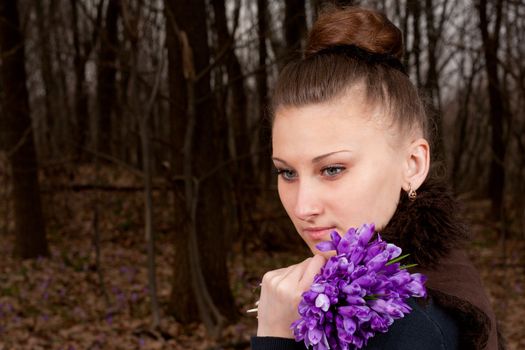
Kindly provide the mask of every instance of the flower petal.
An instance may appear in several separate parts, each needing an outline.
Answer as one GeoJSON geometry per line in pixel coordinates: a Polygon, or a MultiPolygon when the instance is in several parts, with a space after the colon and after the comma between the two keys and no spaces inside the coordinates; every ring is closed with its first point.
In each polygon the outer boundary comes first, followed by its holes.
{"type": "Polygon", "coordinates": [[[298,308],[300,319],[291,324],[296,341],[303,341],[306,346],[315,350],[339,349],[348,350],[366,346],[368,339],[378,332],[386,332],[395,320],[403,317],[412,310],[406,302],[407,298],[426,296],[425,282],[427,278],[420,274],[410,274],[405,266],[394,260],[402,257],[401,248],[382,240],[379,234],[375,235],[375,225],[366,223],[357,229],[350,228],[343,237],[336,231],[330,232],[331,240],[318,243],[317,248],[321,251],[336,251],[336,255],[330,257],[319,273],[314,277],[314,281],[309,290],[303,293],[298,308]]]}
{"type": "Polygon", "coordinates": [[[323,294],[319,294],[316,299],[315,302],[315,306],[319,308],[325,312],[328,311],[328,310],[330,306],[330,301],[327,295],[323,294]]]}
{"type": "Polygon", "coordinates": [[[316,247],[319,251],[323,252],[335,250],[336,248],[332,242],[330,241],[322,241],[316,245],[316,247]]]}

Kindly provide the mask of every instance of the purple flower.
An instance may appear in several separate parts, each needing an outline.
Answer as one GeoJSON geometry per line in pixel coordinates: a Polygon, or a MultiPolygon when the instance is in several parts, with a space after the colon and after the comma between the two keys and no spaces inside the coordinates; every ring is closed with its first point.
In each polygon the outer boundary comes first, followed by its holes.
{"type": "Polygon", "coordinates": [[[308,291],[304,292],[298,310],[301,317],[291,324],[296,341],[303,341],[306,346],[316,350],[341,349],[359,349],[366,345],[369,339],[379,332],[386,332],[396,319],[403,317],[412,310],[405,300],[412,297],[426,297],[426,290],[424,286],[427,277],[417,273],[411,274],[406,270],[407,266],[401,266],[400,261],[409,255],[401,255],[402,251],[399,247],[383,241],[379,235],[371,241],[374,234],[374,224],[365,224],[357,229],[351,228],[342,238],[335,230],[331,234],[331,240],[319,243],[316,247],[321,251],[336,250],[336,255],[329,258],[325,265],[315,277],[312,285],[308,291]]]}

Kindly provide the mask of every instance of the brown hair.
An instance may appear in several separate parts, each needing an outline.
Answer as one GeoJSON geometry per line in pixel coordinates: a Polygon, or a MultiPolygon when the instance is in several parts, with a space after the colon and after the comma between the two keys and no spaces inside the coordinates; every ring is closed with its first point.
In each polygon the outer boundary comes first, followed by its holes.
{"type": "Polygon", "coordinates": [[[416,89],[406,74],[391,65],[368,59],[345,54],[340,50],[331,50],[331,48],[352,47],[364,52],[370,57],[384,57],[399,63],[403,55],[402,32],[380,12],[358,7],[347,7],[345,8],[331,8],[322,12],[310,31],[303,58],[291,62],[282,70],[276,83],[272,98],[272,111],[274,116],[276,110],[281,107],[300,107],[310,104],[327,102],[341,96],[351,88],[359,84],[364,84],[367,101],[381,104],[392,119],[393,124],[405,129],[420,128],[423,132],[424,136],[428,138],[428,122],[424,107],[416,89]]]}

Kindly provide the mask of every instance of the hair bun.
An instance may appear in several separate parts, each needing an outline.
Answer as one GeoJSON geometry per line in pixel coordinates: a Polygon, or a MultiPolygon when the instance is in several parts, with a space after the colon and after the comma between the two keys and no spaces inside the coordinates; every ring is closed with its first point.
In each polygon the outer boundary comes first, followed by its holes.
{"type": "Polygon", "coordinates": [[[401,60],[403,56],[403,43],[401,31],[382,13],[372,10],[356,7],[349,7],[341,9],[330,9],[321,13],[311,29],[306,46],[305,53],[307,57],[315,54],[320,51],[336,46],[353,45],[371,53],[389,55],[401,60]]]}

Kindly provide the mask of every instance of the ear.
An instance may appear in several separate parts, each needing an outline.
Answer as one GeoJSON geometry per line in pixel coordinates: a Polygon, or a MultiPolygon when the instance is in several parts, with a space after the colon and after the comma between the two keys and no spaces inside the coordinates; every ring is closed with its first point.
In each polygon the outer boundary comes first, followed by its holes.
{"type": "Polygon", "coordinates": [[[423,138],[419,138],[414,141],[408,146],[406,154],[404,174],[403,175],[403,188],[406,192],[411,188],[416,191],[425,180],[428,174],[430,163],[430,147],[428,141],[423,138]]]}

